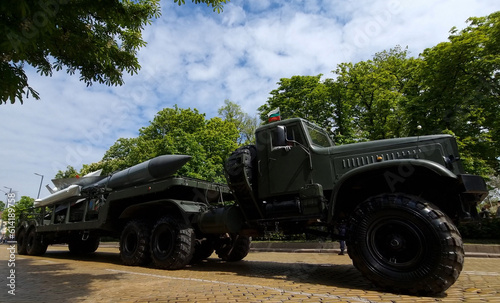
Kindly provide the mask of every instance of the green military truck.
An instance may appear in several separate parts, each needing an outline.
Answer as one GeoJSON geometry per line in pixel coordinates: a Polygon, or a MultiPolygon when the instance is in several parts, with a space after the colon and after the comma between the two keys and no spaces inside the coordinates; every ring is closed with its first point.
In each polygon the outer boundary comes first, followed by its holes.
{"type": "Polygon", "coordinates": [[[256,144],[242,147],[232,153],[225,163],[227,185],[180,177],[170,176],[189,159],[184,156],[164,155],[107,177],[93,175],[70,184],[77,190],[70,194],[45,199],[32,217],[22,220],[17,230],[19,253],[42,255],[50,243],[68,243],[70,251],[81,253],[96,251],[101,236],[110,236],[120,239],[120,257],[126,265],[145,265],[151,261],[157,268],[178,269],[189,263],[208,258],[215,251],[223,260],[236,261],[243,259],[249,251],[251,236],[263,235],[266,231],[278,229],[286,234],[310,233],[336,239],[345,238],[349,255],[357,269],[377,286],[396,292],[429,295],[443,292],[457,280],[464,263],[463,243],[456,226],[459,220],[477,217],[476,205],[488,195],[486,185],[482,177],[464,174],[455,139],[448,135],[438,135],[392,139],[335,146],[325,130],[306,120],[297,118],[267,124],[256,130],[256,144]],[[346,226],[346,236],[340,236],[335,228],[342,221],[346,226]]]}

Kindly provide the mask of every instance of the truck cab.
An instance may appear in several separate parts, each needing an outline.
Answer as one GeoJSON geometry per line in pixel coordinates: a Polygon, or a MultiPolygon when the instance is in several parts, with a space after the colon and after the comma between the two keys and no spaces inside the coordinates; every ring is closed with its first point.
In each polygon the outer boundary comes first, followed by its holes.
{"type": "Polygon", "coordinates": [[[480,176],[466,174],[462,166],[455,138],[449,135],[434,135],[380,140],[335,146],[325,130],[306,120],[297,118],[270,123],[256,130],[256,146],[244,146],[233,152],[226,163],[227,180],[245,220],[246,228],[261,234],[269,229],[280,229],[285,234],[312,233],[346,241],[349,255],[355,267],[378,286],[400,292],[415,294],[435,294],[443,291],[455,282],[463,266],[464,253],[462,240],[456,225],[461,219],[477,217],[477,204],[487,196],[486,184],[480,176]],[[338,232],[340,225],[345,226],[345,235],[338,232]]]}
{"type": "Polygon", "coordinates": [[[296,118],[277,123],[273,123],[260,128],[256,132],[256,143],[258,163],[258,198],[263,199],[270,199],[288,194],[298,194],[301,188],[306,184],[318,183],[322,184],[324,190],[332,190],[334,179],[328,154],[328,149],[334,146],[333,142],[324,130],[307,120],[296,118]]]}

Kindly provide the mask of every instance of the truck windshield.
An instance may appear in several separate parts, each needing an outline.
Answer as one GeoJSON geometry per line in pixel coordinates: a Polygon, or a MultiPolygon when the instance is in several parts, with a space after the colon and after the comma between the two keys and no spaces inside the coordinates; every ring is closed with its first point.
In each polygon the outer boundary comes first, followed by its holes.
{"type": "Polygon", "coordinates": [[[327,135],[323,132],[310,126],[307,126],[307,130],[312,141],[312,144],[316,146],[323,147],[328,147],[332,146],[332,142],[327,135]]]}

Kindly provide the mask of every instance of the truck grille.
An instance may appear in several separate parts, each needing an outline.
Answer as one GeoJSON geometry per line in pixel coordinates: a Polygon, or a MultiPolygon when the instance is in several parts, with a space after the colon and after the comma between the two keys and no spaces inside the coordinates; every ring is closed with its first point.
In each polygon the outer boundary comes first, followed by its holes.
{"type": "Polygon", "coordinates": [[[417,150],[413,149],[414,150],[407,150],[395,151],[386,153],[382,153],[364,156],[347,157],[342,160],[342,169],[348,169],[360,167],[365,165],[372,164],[378,162],[377,159],[380,155],[384,161],[391,160],[408,158],[412,158],[417,154],[417,150]]]}

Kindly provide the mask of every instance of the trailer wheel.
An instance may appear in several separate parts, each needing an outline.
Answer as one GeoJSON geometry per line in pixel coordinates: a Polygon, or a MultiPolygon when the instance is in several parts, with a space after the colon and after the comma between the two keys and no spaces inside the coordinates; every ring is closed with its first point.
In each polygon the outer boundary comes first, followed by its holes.
{"type": "Polygon", "coordinates": [[[246,257],[250,250],[251,238],[246,236],[234,235],[226,235],[220,239],[220,242],[216,250],[218,257],[225,261],[232,262],[239,261],[246,257]]]}
{"type": "Polygon", "coordinates": [[[68,248],[71,253],[76,254],[87,254],[94,253],[97,249],[99,246],[100,242],[100,238],[96,236],[91,236],[86,240],[81,239],[83,238],[77,237],[76,237],[70,240],[68,244],[68,248]]]}
{"type": "Polygon", "coordinates": [[[36,233],[35,228],[32,228],[28,233],[26,241],[26,250],[28,255],[37,256],[42,255],[46,252],[48,245],[43,243],[42,239],[38,233],[36,233]]]}
{"type": "Polygon", "coordinates": [[[178,269],[182,268],[190,262],[193,256],[195,244],[195,233],[192,227],[184,223],[176,221],[173,217],[166,216],[157,221],[157,222],[153,229],[151,239],[151,257],[156,267],[166,269],[178,269]]]}
{"type": "Polygon", "coordinates": [[[424,295],[438,294],[449,288],[457,279],[463,267],[464,255],[462,240],[457,229],[448,217],[435,206],[420,198],[401,194],[392,194],[373,197],[358,206],[352,215],[349,221],[347,243],[349,255],[353,261],[354,266],[376,285],[394,292],[424,295]]]}
{"type": "Polygon", "coordinates": [[[150,241],[150,225],[140,220],[133,220],[128,222],[121,234],[120,241],[120,256],[123,263],[130,266],[138,266],[148,264],[151,260],[149,251],[150,241]]]}
{"type": "Polygon", "coordinates": [[[25,230],[24,228],[20,230],[17,235],[17,253],[20,255],[27,255],[27,245],[26,232],[26,228],[25,230]]]}

